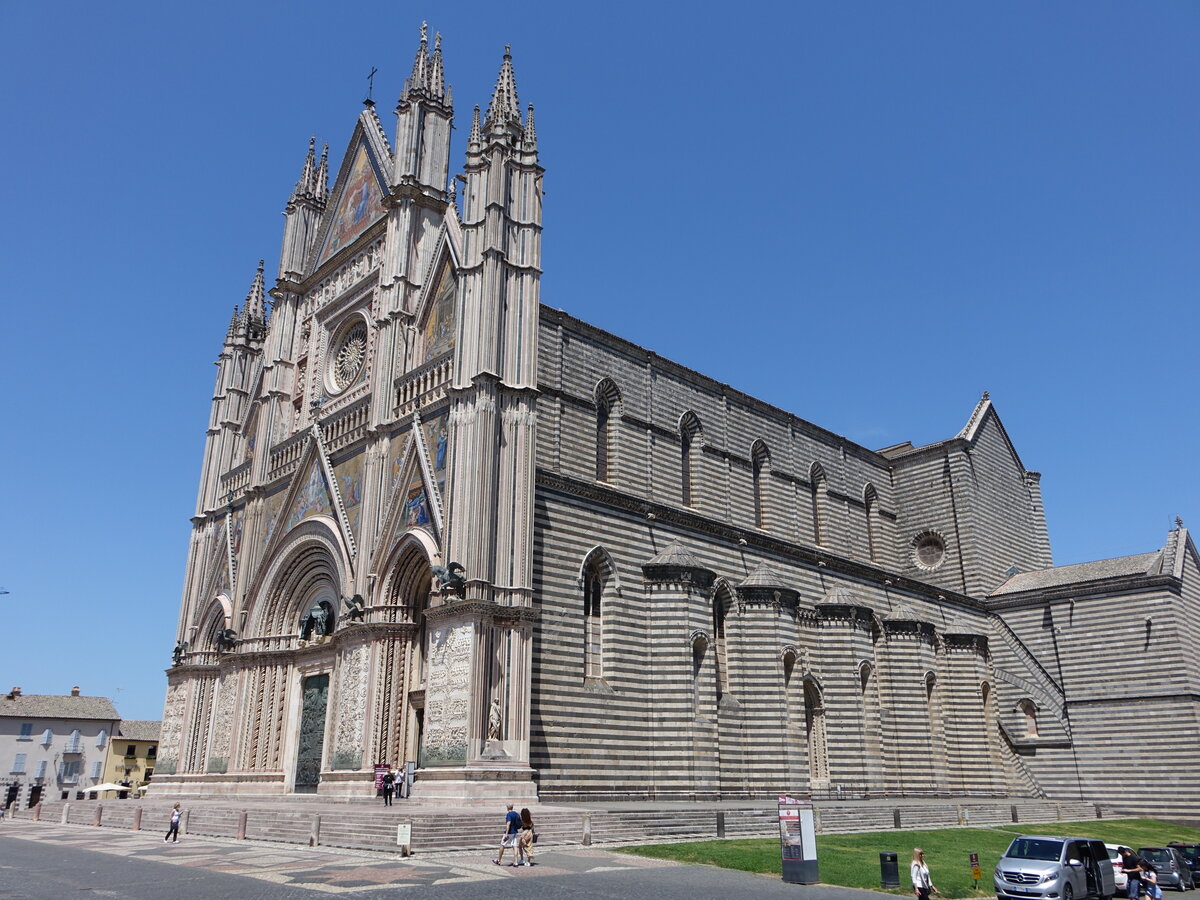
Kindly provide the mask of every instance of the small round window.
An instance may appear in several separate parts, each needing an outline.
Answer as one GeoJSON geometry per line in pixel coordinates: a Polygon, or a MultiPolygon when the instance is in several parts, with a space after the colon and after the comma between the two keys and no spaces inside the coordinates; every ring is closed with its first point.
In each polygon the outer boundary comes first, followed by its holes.
{"type": "Polygon", "coordinates": [[[333,344],[329,366],[329,380],[334,390],[340,391],[344,390],[357,382],[364,368],[367,348],[367,326],[363,320],[356,318],[348,327],[344,328],[333,344]]]}
{"type": "Polygon", "coordinates": [[[945,554],[945,543],[941,536],[933,532],[926,532],[917,536],[913,541],[914,555],[914,560],[917,566],[922,569],[931,570],[938,568],[944,560],[945,554]]]}

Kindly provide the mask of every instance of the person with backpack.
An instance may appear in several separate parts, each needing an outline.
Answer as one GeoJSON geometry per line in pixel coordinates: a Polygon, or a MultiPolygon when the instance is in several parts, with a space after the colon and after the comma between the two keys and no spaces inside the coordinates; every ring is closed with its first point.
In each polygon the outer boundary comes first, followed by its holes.
{"type": "Polygon", "coordinates": [[[395,787],[395,778],[394,771],[390,769],[384,775],[382,780],[383,798],[385,806],[391,806],[395,787]]]}

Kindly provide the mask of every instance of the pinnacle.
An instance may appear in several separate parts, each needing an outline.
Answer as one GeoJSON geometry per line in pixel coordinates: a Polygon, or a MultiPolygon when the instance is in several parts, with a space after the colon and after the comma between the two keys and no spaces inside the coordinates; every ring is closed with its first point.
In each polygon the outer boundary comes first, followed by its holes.
{"type": "Polygon", "coordinates": [[[468,145],[479,146],[482,142],[480,120],[480,108],[477,104],[474,108],[473,116],[468,141],[468,145]]]}
{"type": "Polygon", "coordinates": [[[524,138],[524,145],[527,150],[536,150],[537,146],[537,140],[534,119],[534,108],[533,104],[529,104],[527,114],[524,138]]]}
{"type": "Polygon", "coordinates": [[[485,127],[489,128],[505,126],[515,121],[518,125],[520,121],[520,111],[512,60],[510,45],[506,45],[503,60],[496,85],[486,114],[485,127]]]}
{"type": "Polygon", "coordinates": [[[264,279],[264,259],[259,259],[257,271],[249,290],[245,301],[244,314],[246,321],[262,323],[266,318],[264,279]]]}

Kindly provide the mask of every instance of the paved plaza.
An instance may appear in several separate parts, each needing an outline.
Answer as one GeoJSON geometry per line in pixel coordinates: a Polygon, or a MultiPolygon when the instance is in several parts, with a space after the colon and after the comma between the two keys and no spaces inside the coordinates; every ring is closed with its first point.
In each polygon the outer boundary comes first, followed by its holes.
{"type": "Polygon", "coordinates": [[[506,898],[574,898],[652,897],[661,900],[740,896],[854,900],[888,895],[839,888],[788,885],[775,878],[635,857],[592,848],[563,848],[539,854],[533,867],[511,868],[492,865],[490,853],[459,853],[413,858],[387,858],[374,854],[184,836],[179,843],[165,843],[157,832],[130,832],[73,825],[9,821],[0,826],[0,896],[8,900],[49,900],[71,895],[182,900],[233,896],[243,900],[281,900],[315,895],[389,896],[399,890],[412,897],[459,898],[494,897],[500,889],[506,898]]]}

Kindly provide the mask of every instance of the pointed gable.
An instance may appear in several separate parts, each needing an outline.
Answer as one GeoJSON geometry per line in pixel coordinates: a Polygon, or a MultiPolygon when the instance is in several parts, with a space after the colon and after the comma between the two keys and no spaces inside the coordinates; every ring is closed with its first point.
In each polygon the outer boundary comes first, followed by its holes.
{"type": "Polygon", "coordinates": [[[318,515],[331,515],[334,511],[333,501],[322,468],[314,456],[309,461],[297,491],[288,510],[282,533],[285,533],[305,519],[318,515]]]}
{"type": "Polygon", "coordinates": [[[339,172],[323,227],[323,234],[316,260],[317,266],[355,240],[384,214],[383,197],[386,192],[386,161],[379,158],[382,149],[372,146],[378,142],[369,140],[367,129],[360,118],[339,172]]]}

